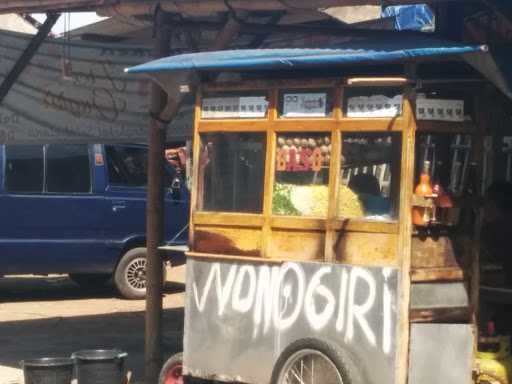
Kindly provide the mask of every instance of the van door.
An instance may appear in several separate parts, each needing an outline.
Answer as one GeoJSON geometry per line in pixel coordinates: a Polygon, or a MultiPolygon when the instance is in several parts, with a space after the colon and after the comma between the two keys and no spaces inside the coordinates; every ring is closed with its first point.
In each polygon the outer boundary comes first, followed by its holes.
{"type": "MultiPolygon", "coordinates": [[[[145,244],[145,237],[147,181],[147,168],[148,150],[147,146],[137,145],[106,145],[105,149],[108,178],[108,183],[106,195],[107,204],[110,208],[109,213],[109,218],[106,222],[106,237],[110,239],[112,245],[121,248],[129,241],[140,244],[145,244]]],[[[188,193],[183,193],[176,195],[171,193],[170,187],[174,176],[166,170],[165,180],[166,186],[165,219],[165,239],[169,240],[176,236],[182,228],[188,224],[188,193]]]]}
{"type": "Polygon", "coordinates": [[[106,249],[101,226],[103,220],[102,197],[92,194],[92,178],[91,155],[88,145],[36,145],[6,146],[5,151],[4,211],[7,217],[2,223],[0,238],[0,270],[4,273],[57,273],[80,272],[106,272],[112,270],[114,262],[106,263],[105,258],[106,249]]]}

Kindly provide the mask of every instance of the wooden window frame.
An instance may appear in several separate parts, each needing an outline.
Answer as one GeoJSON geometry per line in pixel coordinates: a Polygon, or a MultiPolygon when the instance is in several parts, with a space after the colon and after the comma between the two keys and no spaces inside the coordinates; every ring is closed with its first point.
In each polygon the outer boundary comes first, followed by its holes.
{"type": "MultiPolygon", "coordinates": [[[[191,206],[191,223],[190,240],[193,245],[194,226],[199,225],[213,225],[235,227],[254,228],[262,231],[262,245],[261,256],[265,258],[271,257],[269,250],[270,235],[274,229],[320,231],[325,234],[325,261],[335,261],[334,245],[339,231],[394,234],[398,235],[400,227],[398,221],[380,222],[360,218],[356,219],[345,219],[337,217],[335,207],[340,179],[342,134],[356,132],[401,132],[403,142],[403,134],[407,129],[411,118],[406,114],[413,108],[406,108],[405,91],[403,112],[401,116],[394,118],[356,118],[346,117],[343,112],[343,97],[345,87],[363,87],[367,85],[347,85],[345,79],[326,79],[249,81],[241,83],[221,83],[203,84],[197,94],[195,112],[194,135],[194,185],[197,185],[198,169],[198,158],[201,134],[213,132],[262,132],[267,134],[263,199],[263,209],[260,214],[196,211],[198,194],[197,190],[192,191],[191,206]],[[278,133],[302,131],[331,133],[332,138],[332,152],[328,185],[329,191],[328,216],[324,218],[282,216],[272,215],[272,201],[275,173],[275,153],[276,137],[278,133]],[[254,119],[201,119],[201,102],[203,93],[241,92],[239,91],[265,91],[268,95],[269,105],[266,117],[254,119]],[[282,118],[278,117],[279,95],[281,90],[324,89],[328,92],[333,92],[333,110],[331,116],[319,118],[282,118]]],[[[378,86],[405,87],[403,83],[390,82],[378,86]]]]}

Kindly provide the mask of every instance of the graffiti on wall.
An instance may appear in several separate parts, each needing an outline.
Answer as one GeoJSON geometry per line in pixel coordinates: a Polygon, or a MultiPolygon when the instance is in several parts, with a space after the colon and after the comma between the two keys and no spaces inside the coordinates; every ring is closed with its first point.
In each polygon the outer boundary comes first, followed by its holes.
{"type": "MultiPolygon", "coordinates": [[[[142,142],[147,140],[149,121],[149,96],[150,82],[147,77],[126,74],[123,69],[151,60],[151,51],[146,47],[122,44],[104,44],[80,42],[69,42],[57,39],[46,39],[7,95],[0,107],[0,143],[65,142],[142,142]]],[[[3,31],[0,34],[0,81],[6,77],[33,36],[3,31]]],[[[169,128],[169,138],[191,136],[193,110],[188,107],[169,128]]]]}
{"type": "Polygon", "coordinates": [[[253,328],[252,335],[253,339],[266,334],[272,330],[281,332],[293,328],[299,319],[305,319],[312,332],[323,331],[328,328],[342,336],[345,343],[351,343],[357,332],[371,347],[376,348],[387,354],[391,354],[395,312],[396,290],[391,280],[393,270],[389,268],[370,269],[326,264],[319,264],[312,270],[306,271],[301,263],[289,262],[279,266],[246,264],[232,264],[226,267],[219,263],[212,263],[202,282],[193,281],[192,288],[193,302],[198,313],[215,313],[220,319],[227,314],[237,313],[251,319],[253,328]]]}

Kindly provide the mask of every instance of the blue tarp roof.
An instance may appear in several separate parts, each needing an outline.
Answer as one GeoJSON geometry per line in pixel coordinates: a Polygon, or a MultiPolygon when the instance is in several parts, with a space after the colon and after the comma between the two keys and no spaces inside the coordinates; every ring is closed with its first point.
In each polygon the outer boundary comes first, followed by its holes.
{"type": "Polygon", "coordinates": [[[431,37],[415,36],[402,36],[392,39],[379,39],[350,42],[329,48],[257,49],[251,50],[232,50],[194,53],[171,56],[126,69],[130,73],[147,73],[154,76],[157,81],[165,88],[168,81],[168,72],[189,70],[204,71],[234,71],[238,70],[243,71],[267,69],[288,70],[303,68],[328,67],[343,65],[372,64],[382,64],[394,62],[403,62],[417,59],[459,55],[472,66],[493,83],[506,95],[512,100],[512,47],[502,47],[498,49],[490,49],[486,45],[466,44],[435,39],[431,37]]]}
{"type": "Polygon", "coordinates": [[[155,73],[188,70],[206,71],[235,70],[282,69],[320,67],[348,64],[368,63],[372,64],[399,61],[406,61],[417,58],[464,54],[484,51],[488,48],[484,45],[464,44],[428,38],[408,36],[404,38],[389,40],[356,41],[340,45],[335,48],[323,49],[314,48],[234,50],[192,53],[173,56],[153,61],[126,69],[130,73],[155,73]]]}

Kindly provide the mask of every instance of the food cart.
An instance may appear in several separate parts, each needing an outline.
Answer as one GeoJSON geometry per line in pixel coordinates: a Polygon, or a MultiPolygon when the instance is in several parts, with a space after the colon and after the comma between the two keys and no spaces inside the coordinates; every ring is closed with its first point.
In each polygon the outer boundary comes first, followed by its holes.
{"type": "MultiPolygon", "coordinates": [[[[242,383],[322,383],[327,384],[390,383],[471,383],[478,302],[478,203],[485,122],[481,101],[481,83],[418,78],[414,60],[438,60],[440,56],[479,54],[485,47],[429,42],[375,48],[371,44],[364,49],[229,51],[175,56],[128,70],[149,73],[165,88],[170,71],[231,71],[231,80],[203,81],[197,89],[193,153],[193,183],[189,246],[187,265],[183,374],[190,378],[242,383]],[[377,75],[362,75],[360,65],[383,65],[377,75]]],[[[175,357],[162,382],[179,383],[175,357]]]]}

